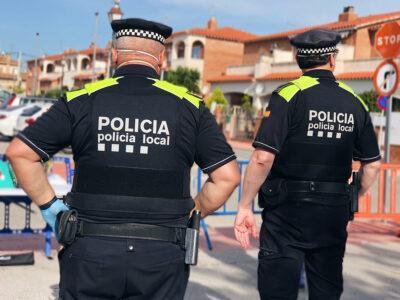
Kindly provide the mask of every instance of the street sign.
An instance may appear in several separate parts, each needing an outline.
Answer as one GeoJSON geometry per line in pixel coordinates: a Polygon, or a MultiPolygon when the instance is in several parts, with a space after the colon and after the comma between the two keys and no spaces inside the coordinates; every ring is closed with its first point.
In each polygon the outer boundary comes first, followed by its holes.
{"type": "Polygon", "coordinates": [[[375,47],[377,51],[381,54],[383,58],[397,58],[400,54],[400,21],[388,23],[382,26],[377,32],[375,36],[375,47]]]}
{"type": "Polygon", "coordinates": [[[377,105],[380,110],[386,110],[387,107],[387,103],[389,98],[386,96],[379,96],[377,100],[377,105]]]}
{"type": "Polygon", "coordinates": [[[378,94],[384,96],[389,96],[394,93],[397,89],[399,85],[399,70],[397,64],[392,60],[385,60],[378,66],[374,73],[373,80],[374,86],[378,94]]]}

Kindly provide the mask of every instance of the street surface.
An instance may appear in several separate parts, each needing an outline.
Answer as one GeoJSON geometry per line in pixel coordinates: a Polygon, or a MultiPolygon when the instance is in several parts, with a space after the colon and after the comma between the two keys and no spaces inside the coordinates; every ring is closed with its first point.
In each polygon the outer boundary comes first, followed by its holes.
{"type": "MultiPolygon", "coordinates": [[[[376,222],[367,222],[359,221],[349,226],[349,238],[344,265],[345,288],[342,300],[379,300],[384,299],[389,300],[400,299],[400,238],[396,237],[400,230],[400,224],[376,222]]],[[[229,299],[258,299],[256,274],[257,266],[257,241],[253,241],[252,248],[245,252],[240,248],[234,238],[232,227],[234,216],[213,216],[206,219],[214,249],[209,252],[203,234],[201,238],[201,248],[198,266],[191,269],[190,281],[185,300],[198,299],[222,300],[229,299]]],[[[0,267],[0,300],[29,299],[57,299],[58,289],[58,263],[56,257],[56,246],[53,242],[52,259],[46,258],[43,253],[43,247],[44,243],[42,235],[33,236],[0,236],[0,254],[35,250],[35,265],[31,266],[0,267]]],[[[11,205],[11,228],[24,228],[24,209],[15,205],[11,205]]],[[[33,211],[31,224],[33,228],[44,228],[44,223],[37,208],[32,206],[33,211]]],[[[233,145],[239,159],[248,159],[251,153],[248,147],[233,145]]],[[[235,210],[237,203],[237,192],[235,192],[227,206],[227,210],[235,210]]],[[[0,224],[4,223],[3,216],[4,208],[0,203],[0,224]]],[[[307,291],[301,290],[298,299],[307,299],[307,291]]],[[[4,153],[4,150],[8,143],[0,142],[0,153],[4,153]]],[[[196,191],[196,179],[192,183],[192,190],[196,191]]],[[[196,174],[195,168],[192,175],[196,174]]]]}

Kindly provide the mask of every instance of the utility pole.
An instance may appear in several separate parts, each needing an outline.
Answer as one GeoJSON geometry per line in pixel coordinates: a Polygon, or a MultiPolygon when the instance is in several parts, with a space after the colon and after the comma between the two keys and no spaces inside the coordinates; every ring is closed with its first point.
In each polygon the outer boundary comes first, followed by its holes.
{"type": "Polygon", "coordinates": [[[35,56],[34,69],[33,87],[33,96],[36,96],[37,90],[38,72],[38,64],[39,46],[39,33],[36,33],[36,40],[35,38],[36,46],[36,50],[37,52],[35,56]]]}
{"type": "Polygon", "coordinates": [[[20,50],[18,53],[18,64],[17,81],[17,85],[20,86],[21,86],[22,79],[21,78],[21,73],[22,57],[22,53],[20,50]]]}
{"type": "Polygon", "coordinates": [[[96,61],[96,42],[97,36],[98,24],[98,20],[99,12],[95,12],[95,26],[93,38],[93,53],[92,66],[92,70],[93,74],[92,81],[95,81],[96,77],[96,71],[95,67],[96,61]]]}

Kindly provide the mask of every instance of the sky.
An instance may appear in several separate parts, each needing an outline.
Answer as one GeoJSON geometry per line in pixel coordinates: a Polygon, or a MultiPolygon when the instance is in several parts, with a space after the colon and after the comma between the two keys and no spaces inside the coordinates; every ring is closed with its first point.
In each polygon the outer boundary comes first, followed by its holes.
{"type": "MultiPolygon", "coordinates": [[[[196,27],[204,27],[211,16],[216,16],[219,26],[230,26],[257,34],[266,34],[335,21],[344,6],[353,5],[359,16],[395,11],[400,11],[400,0],[301,0],[174,0],[121,0],[121,8],[124,13],[124,17],[139,17],[164,23],[173,27],[175,31],[196,27]]],[[[95,12],[99,12],[99,23],[97,37],[97,44],[104,47],[111,36],[111,30],[108,19],[107,13],[113,5],[113,0],[0,0],[0,50],[7,52],[23,51],[25,59],[37,55],[59,53],[68,48],[81,49],[87,48],[93,40],[95,28],[95,12]],[[35,39],[37,31],[40,36],[39,40],[35,39]]]]}

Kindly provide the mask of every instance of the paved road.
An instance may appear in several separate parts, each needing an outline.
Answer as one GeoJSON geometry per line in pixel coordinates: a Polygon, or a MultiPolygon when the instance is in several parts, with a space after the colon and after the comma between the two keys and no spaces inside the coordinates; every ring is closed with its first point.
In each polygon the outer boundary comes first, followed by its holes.
{"type": "MultiPolygon", "coordinates": [[[[342,300],[391,300],[400,299],[400,239],[395,236],[396,232],[400,229],[400,225],[388,223],[373,223],[357,222],[349,227],[350,232],[344,264],[344,270],[345,286],[342,300]]],[[[208,221],[212,238],[214,243],[214,251],[208,251],[203,236],[201,242],[201,249],[198,266],[191,269],[191,276],[186,295],[185,300],[226,300],[259,299],[256,289],[257,248],[257,241],[253,241],[252,248],[247,251],[242,251],[234,240],[231,225],[233,221],[233,217],[210,217],[208,221]]],[[[58,264],[56,259],[50,260],[44,257],[43,252],[36,250],[35,255],[36,262],[34,266],[0,267],[0,288],[2,300],[27,299],[57,299],[58,285],[58,264]]],[[[40,249],[42,242],[41,237],[37,235],[36,240],[22,242],[21,238],[8,240],[8,248],[14,249],[40,249]]],[[[11,252],[6,250],[5,239],[0,238],[0,253],[11,252]]],[[[298,300],[307,299],[307,292],[303,290],[299,294],[298,300]]]]}

